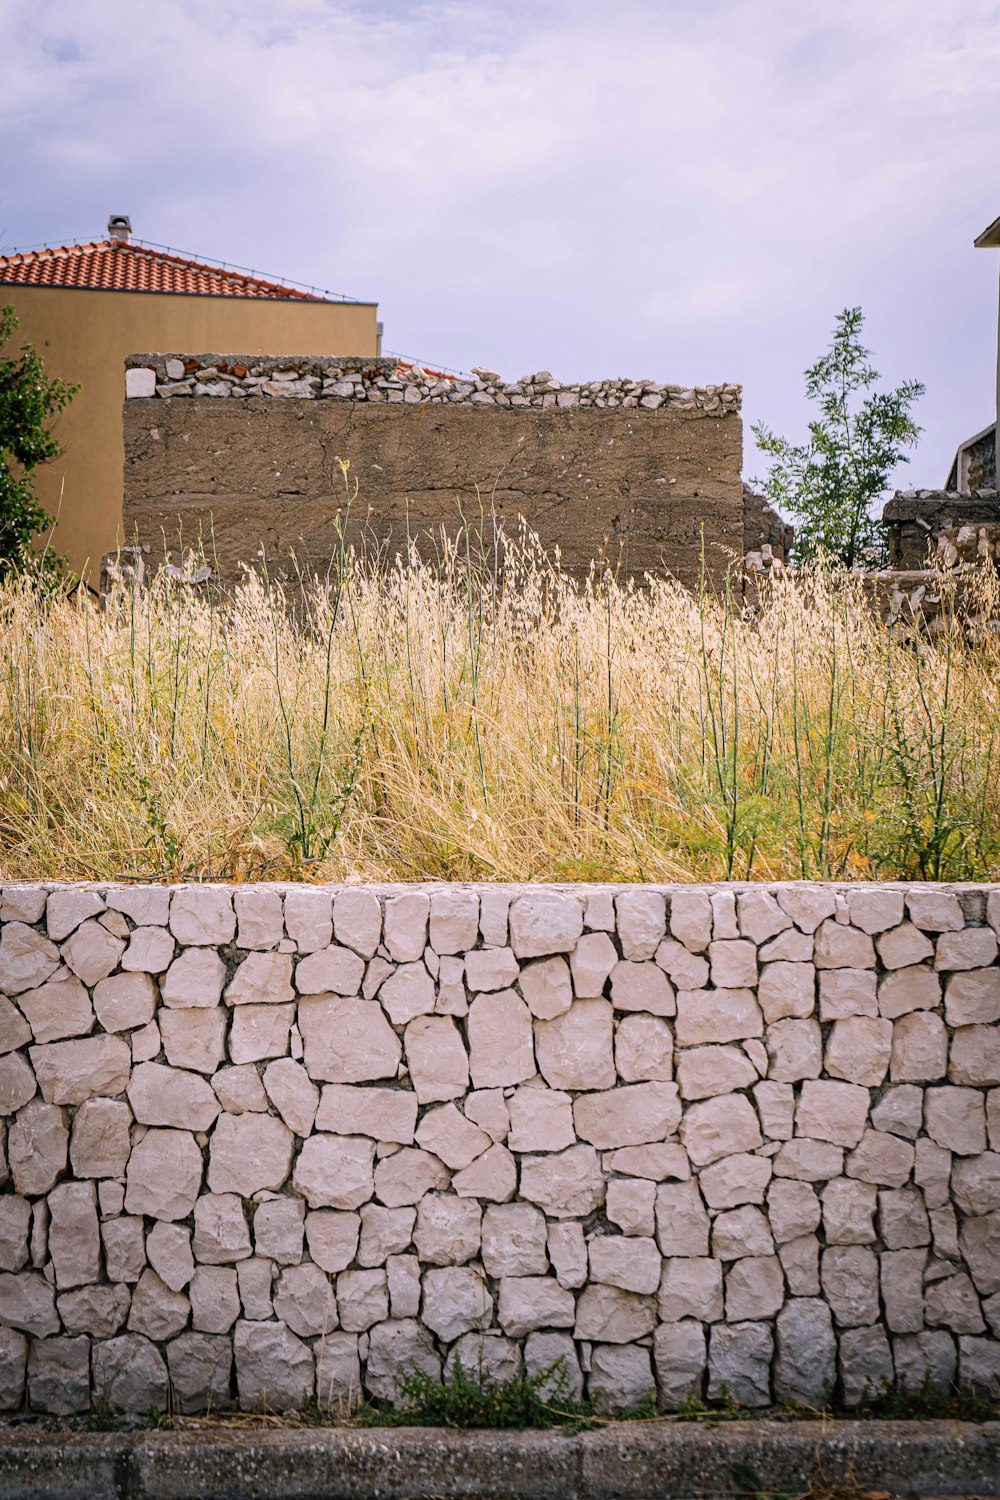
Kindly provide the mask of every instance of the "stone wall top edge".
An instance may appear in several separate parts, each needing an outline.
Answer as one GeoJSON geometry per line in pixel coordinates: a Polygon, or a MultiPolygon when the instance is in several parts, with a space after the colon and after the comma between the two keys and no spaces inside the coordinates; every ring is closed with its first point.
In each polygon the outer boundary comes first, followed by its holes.
{"type": "Polygon", "coordinates": [[[792,889],[821,889],[839,892],[865,891],[944,891],[970,894],[1000,892],[1000,881],[967,882],[895,881],[791,881],[787,880],[680,883],[676,882],[499,882],[477,881],[345,882],[260,881],[256,882],[192,881],[161,881],[151,877],[132,880],[100,879],[81,881],[55,880],[8,880],[0,876],[0,890],[28,889],[117,891],[153,887],[175,890],[198,888],[228,890],[234,892],[249,890],[325,890],[332,893],[365,890],[379,896],[408,892],[432,892],[458,890],[517,895],[620,893],[635,891],[650,891],[669,895],[676,892],[776,891],[792,889]]]}

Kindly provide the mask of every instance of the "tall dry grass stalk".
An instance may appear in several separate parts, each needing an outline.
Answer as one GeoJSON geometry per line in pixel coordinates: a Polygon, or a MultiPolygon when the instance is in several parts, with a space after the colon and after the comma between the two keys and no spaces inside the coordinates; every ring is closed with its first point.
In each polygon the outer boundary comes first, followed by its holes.
{"type": "Polygon", "coordinates": [[[376,571],[345,550],[326,579],[280,584],[254,573],[229,597],[196,591],[162,575],[145,591],[121,589],[103,611],[86,598],[48,600],[23,581],[0,590],[0,875],[15,878],[595,879],[984,878],[1000,875],[1000,646],[994,637],[971,649],[957,630],[918,648],[895,640],[870,612],[860,579],[779,574],[766,581],[752,619],[734,595],[694,597],[662,578],[641,589],[598,576],[577,584],[527,535],[498,541],[499,574],[476,565],[469,536],[376,571]]]}

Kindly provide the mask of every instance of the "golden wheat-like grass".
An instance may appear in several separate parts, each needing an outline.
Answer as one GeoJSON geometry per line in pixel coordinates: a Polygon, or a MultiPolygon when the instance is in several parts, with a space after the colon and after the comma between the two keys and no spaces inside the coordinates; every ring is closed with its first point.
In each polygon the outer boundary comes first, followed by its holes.
{"type": "Polygon", "coordinates": [[[959,628],[917,645],[900,641],[871,613],[859,578],[780,572],[764,581],[752,611],[734,591],[695,597],[663,578],[635,588],[598,573],[578,584],[525,533],[496,541],[500,570],[477,567],[468,537],[375,569],[345,549],[325,579],[278,584],[254,572],[230,595],[206,593],[162,575],[146,590],[119,589],[104,610],[85,596],[49,599],[23,580],[0,587],[0,874],[3,878],[612,880],[990,878],[1000,874],[1000,646],[992,635],[970,648],[959,628]]]}

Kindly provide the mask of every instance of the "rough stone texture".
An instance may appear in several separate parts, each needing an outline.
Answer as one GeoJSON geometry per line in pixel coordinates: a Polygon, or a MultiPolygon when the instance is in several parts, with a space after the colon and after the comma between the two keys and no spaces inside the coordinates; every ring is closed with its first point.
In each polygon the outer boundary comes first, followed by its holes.
{"type": "Polygon", "coordinates": [[[574,891],[459,887],[325,890],[275,887],[170,891],[24,887],[0,904],[0,945],[12,986],[0,999],[0,1105],[7,1116],[0,1199],[0,1403],[68,1413],[113,1388],[116,1405],[164,1403],[168,1367],[179,1410],[217,1408],[235,1383],[245,1399],[297,1405],[306,1390],[335,1407],[395,1391],[395,1376],[410,1363],[450,1378],[457,1362],[500,1377],[565,1356],[568,1382],[617,1412],[650,1391],[653,1367],[662,1408],[726,1386],[747,1406],[786,1396],[817,1406],[829,1400],[836,1373],[846,1400],[858,1401],[864,1382],[967,1379],[986,1392],[1000,1379],[1000,971],[994,938],[1000,893],[859,886],[574,891]]]}

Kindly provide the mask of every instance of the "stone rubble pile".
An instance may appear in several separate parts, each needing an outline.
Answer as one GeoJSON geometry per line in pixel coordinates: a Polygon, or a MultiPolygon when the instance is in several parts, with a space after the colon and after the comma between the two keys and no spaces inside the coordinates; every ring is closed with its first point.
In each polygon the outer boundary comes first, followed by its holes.
{"type": "Polygon", "coordinates": [[[469,377],[434,374],[417,365],[402,365],[391,359],[360,360],[352,358],[141,354],[126,359],[126,394],[127,398],[164,397],[257,397],[342,400],[407,404],[452,404],[520,409],[619,408],[645,410],[699,411],[720,416],[740,411],[742,388],[734,383],[693,387],[647,380],[615,379],[565,385],[546,370],[508,382],[498,372],[477,367],[469,377]]]}
{"type": "Polygon", "coordinates": [[[222,887],[4,886],[0,907],[0,1408],[72,1414],[99,1398],[123,1410],[296,1407],[308,1396],[330,1406],[395,1397],[397,1374],[414,1366],[444,1379],[457,1362],[495,1378],[562,1365],[572,1389],[619,1413],[653,1392],[668,1411],[692,1393],[756,1408],[780,1399],[854,1404],[882,1383],[960,1382],[1000,1395],[1000,887],[775,885],[771,887],[222,887]]]}

